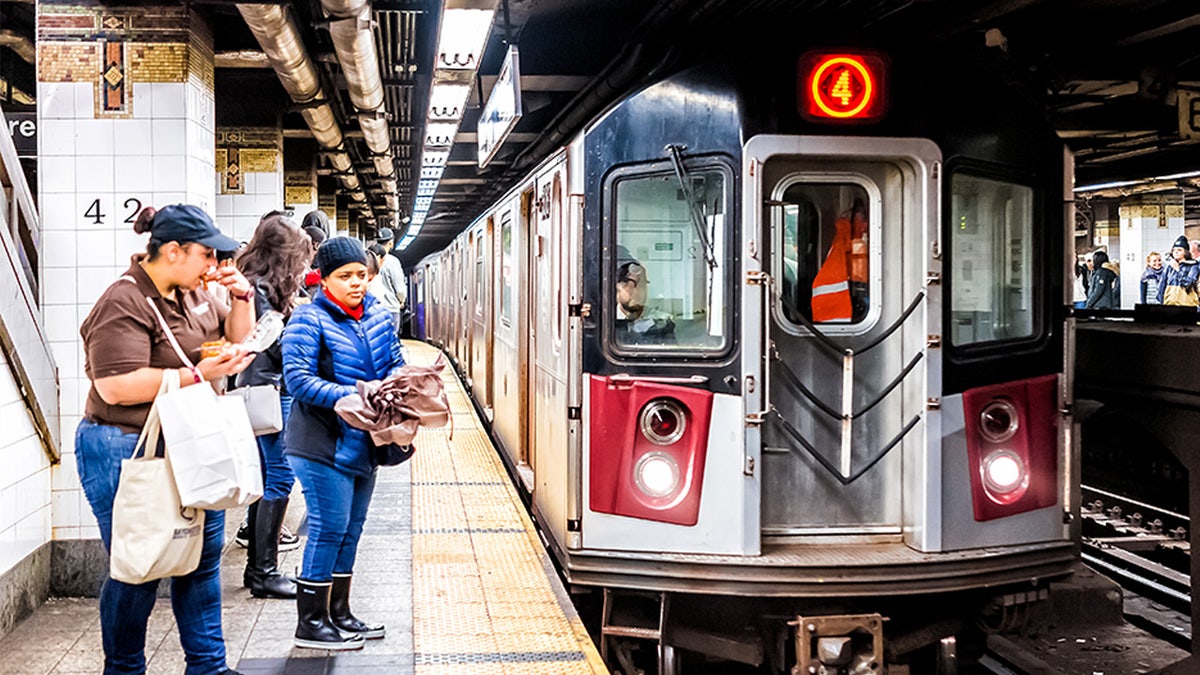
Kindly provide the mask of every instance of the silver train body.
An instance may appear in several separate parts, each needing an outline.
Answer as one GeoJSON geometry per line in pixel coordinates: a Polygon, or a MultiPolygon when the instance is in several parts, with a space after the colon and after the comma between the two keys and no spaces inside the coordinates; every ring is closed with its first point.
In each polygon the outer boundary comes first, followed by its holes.
{"type": "Polygon", "coordinates": [[[869,54],[857,63],[890,70],[888,109],[858,125],[804,111],[804,96],[766,83],[804,83],[824,55],[785,59],[783,78],[746,77],[734,66],[686,68],[625,97],[486,209],[445,250],[427,257],[411,273],[420,336],[443,347],[466,381],[570,585],[605,590],[601,626],[606,653],[615,659],[631,636],[656,640],[661,671],[675,669],[675,649],[807,672],[871,672],[870,663],[917,663],[942,636],[973,634],[971,618],[1044,597],[1046,581],[1070,572],[1078,556],[1071,518],[1077,475],[1070,431],[1069,373],[1063,367],[1062,227],[1070,205],[1071,159],[1051,131],[996,83],[965,87],[956,94],[989,111],[974,120],[932,105],[934,90],[917,76],[926,57],[869,54]],[[621,303],[620,284],[649,283],[644,311],[634,318],[621,303]],[[658,622],[621,624],[620,609],[650,596],[658,622]],[[815,300],[831,288],[851,303],[844,318],[815,300]],[[844,271],[829,262],[840,245],[852,255],[844,271]]]}

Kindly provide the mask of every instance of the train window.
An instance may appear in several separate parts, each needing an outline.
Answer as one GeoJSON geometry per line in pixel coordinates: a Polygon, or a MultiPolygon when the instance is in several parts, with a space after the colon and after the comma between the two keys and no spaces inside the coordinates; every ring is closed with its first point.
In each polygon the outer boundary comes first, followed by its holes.
{"type": "Polygon", "coordinates": [[[690,169],[681,176],[670,170],[616,178],[614,196],[616,257],[612,262],[615,309],[611,331],[616,348],[716,351],[725,349],[728,340],[726,282],[729,181],[725,171],[717,167],[690,169]]]}
{"type": "Polygon", "coordinates": [[[502,217],[501,228],[501,321],[505,326],[510,327],[515,323],[515,305],[514,301],[515,281],[516,276],[514,267],[515,263],[512,220],[510,212],[506,212],[502,217]]]}
{"type": "Polygon", "coordinates": [[[951,340],[955,346],[1032,337],[1034,333],[1033,281],[1033,233],[1034,193],[1030,187],[994,179],[956,173],[951,180],[950,246],[951,340]]]}
{"type": "Polygon", "coordinates": [[[779,253],[781,268],[778,272],[780,308],[784,317],[795,325],[802,324],[801,319],[817,323],[856,324],[866,319],[869,311],[869,261],[870,199],[866,189],[860,184],[845,182],[797,182],[788,186],[782,196],[782,224],[777,229],[775,248],[779,253]]]}
{"type": "Polygon", "coordinates": [[[475,267],[475,299],[476,303],[475,312],[476,316],[483,316],[484,293],[484,278],[485,270],[484,263],[483,238],[481,236],[476,239],[475,254],[476,258],[475,267]]]}
{"type": "Polygon", "coordinates": [[[562,293],[563,271],[563,247],[562,242],[565,238],[565,234],[562,230],[562,188],[560,174],[555,173],[552,185],[551,210],[551,219],[550,230],[552,234],[551,252],[554,278],[553,293],[553,300],[555,304],[554,333],[554,345],[560,344],[562,340],[562,323],[563,309],[566,303],[562,293]]]}

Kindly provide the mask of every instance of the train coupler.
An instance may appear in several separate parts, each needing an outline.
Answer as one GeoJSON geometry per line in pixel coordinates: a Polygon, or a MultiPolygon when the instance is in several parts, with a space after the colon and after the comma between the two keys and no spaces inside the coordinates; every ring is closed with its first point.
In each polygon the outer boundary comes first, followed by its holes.
{"type": "Polygon", "coordinates": [[[796,663],[791,675],[876,675],[883,672],[883,617],[878,614],[855,615],[798,616],[788,624],[796,626],[795,648],[796,652],[796,663]]]}

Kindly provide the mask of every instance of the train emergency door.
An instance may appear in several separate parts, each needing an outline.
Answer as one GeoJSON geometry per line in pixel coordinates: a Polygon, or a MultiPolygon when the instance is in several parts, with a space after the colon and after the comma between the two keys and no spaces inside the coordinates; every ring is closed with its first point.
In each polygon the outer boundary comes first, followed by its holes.
{"type": "Polygon", "coordinates": [[[763,537],[783,539],[818,535],[855,540],[865,537],[899,540],[922,515],[905,513],[905,494],[925,494],[922,485],[927,482],[926,401],[941,390],[931,375],[941,373],[926,349],[927,336],[939,334],[935,298],[927,297],[925,283],[936,241],[936,146],[924,140],[759,136],[747,143],[748,236],[759,251],[760,283],[746,284],[746,346],[759,361],[754,377],[765,384],[749,418],[757,421],[763,537]]]}

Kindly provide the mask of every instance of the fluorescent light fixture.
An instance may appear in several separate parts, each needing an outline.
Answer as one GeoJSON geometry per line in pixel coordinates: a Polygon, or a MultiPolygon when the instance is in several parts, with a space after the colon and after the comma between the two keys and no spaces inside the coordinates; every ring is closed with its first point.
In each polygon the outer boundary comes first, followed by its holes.
{"type": "Polygon", "coordinates": [[[438,179],[421,179],[418,184],[418,189],[429,188],[436,189],[438,183],[438,179]]]}
{"type": "Polygon", "coordinates": [[[434,83],[430,95],[429,120],[460,120],[463,116],[471,85],[441,82],[434,83]]]}
{"type": "Polygon", "coordinates": [[[1149,178],[1121,181],[1083,186],[1075,187],[1072,191],[1077,193],[1147,184],[1157,182],[1175,180],[1200,176],[1200,171],[1192,171],[1149,178]]]}
{"type": "Polygon", "coordinates": [[[411,226],[419,227],[421,225],[425,222],[428,213],[423,211],[414,213],[410,220],[411,226]]]}
{"type": "Polygon", "coordinates": [[[422,167],[444,167],[448,161],[449,151],[445,150],[431,150],[427,148],[422,155],[422,167]]]}
{"type": "Polygon", "coordinates": [[[416,208],[420,209],[424,208],[426,211],[431,205],[432,201],[432,197],[418,197],[415,201],[416,208]]]}
{"type": "Polygon", "coordinates": [[[445,168],[444,166],[425,166],[420,171],[420,179],[432,179],[436,180],[440,179],[444,172],[445,168]]]}
{"type": "Polygon", "coordinates": [[[443,11],[439,35],[435,68],[460,70],[465,69],[474,70],[478,68],[480,59],[490,33],[494,15],[494,9],[447,9],[443,11]]]}
{"type": "MultiPolygon", "coordinates": [[[[416,192],[416,197],[429,197],[433,196],[437,189],[437,183],[434,182],[426,186],[419,186],[416,192]]],[[[426,181],[422,181],[423,184],[426,181]]]]}
{"type": "Polygon", "coordinates": [[[426,146],[437,146],[444,147],[452,145],[458,128],[458,123],[457,122],[427,122],[425,132],[425,142],[426,146]]]}

